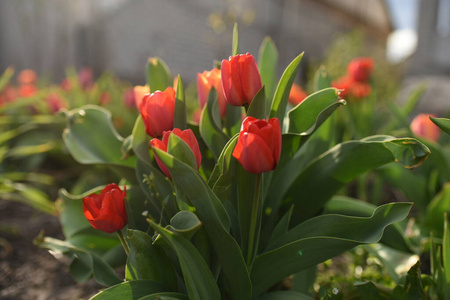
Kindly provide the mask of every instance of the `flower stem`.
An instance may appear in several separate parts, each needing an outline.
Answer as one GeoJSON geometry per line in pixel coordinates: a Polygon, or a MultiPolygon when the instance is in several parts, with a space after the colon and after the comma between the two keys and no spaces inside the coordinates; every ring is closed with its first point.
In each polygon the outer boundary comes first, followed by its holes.
{"type": "Polygon", "coordinates": [[[262,174],[257,174],[256,176],[255,189],[251,217],[251,221],[250,225],[249,238],[247,258],[247,266],[250,266],[252,262],[254,249],[256,248],[255,243],[255,237],[257,233],[256,231],[256,227],[258,219],[258,215],[260,198],[261,182],[262,178],[262,174]]]}
{"type": "Polygon", "coordinates": [[[130,252],[129,247],[126,241],[124,236],[123,235],[121,230],[118,230],[117,233],[127,256],[128,256],[129,252],[130,252]]]}

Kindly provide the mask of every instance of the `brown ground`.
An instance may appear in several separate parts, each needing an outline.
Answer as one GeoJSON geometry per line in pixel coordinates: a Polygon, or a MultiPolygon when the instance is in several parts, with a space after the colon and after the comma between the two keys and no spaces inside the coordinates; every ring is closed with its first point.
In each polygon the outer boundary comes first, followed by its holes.
{"type": "Polygon", "coordinates": [[[45,235],[57,238],[63,238],[57,218],[37,211],[23,204],[0,200],[0,299],[5,300],[27,300],[31,299],[38,300],[54,299],[63,300],[87,299],[98,291],[102,287],[92,280],[82,284],[76,283],[69,274],[67,265],[57,260],[45,250],[34,245],[33,240],[39,233],[41,229],[45,231],[45,235]],[[8,252],[1,242],[2,238],[12,247],[8,252]],[[19,231],[15,233],[4,227],[11,227],[19,231]]]}

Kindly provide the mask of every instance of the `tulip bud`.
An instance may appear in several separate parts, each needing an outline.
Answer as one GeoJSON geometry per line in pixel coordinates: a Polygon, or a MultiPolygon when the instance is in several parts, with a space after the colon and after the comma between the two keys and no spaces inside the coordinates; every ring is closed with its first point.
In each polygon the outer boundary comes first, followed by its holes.
{"type": "Polygon", "coordinates": [[[212,87],[214,87],[217,93],[218,97],[218,101],[220,113],[221,118],[225,118],[227,103],[224,97],[223,88],[222,89],[221,70],[215,68],[210,71],[206,71],[197,74],[197,84],[198,96],[201,108],[203,108],[207,102],[209,93],[212,87]]]}
{"type": "Polygon", "coordinates": [[[96,194],[92,194],[83,198],[83,211],[86,218],[94,228],[108,233],[112,233],[121,230],[127,223],[127,216],[125,203],[126,193],[125,186],[123,193],[118,185],[113,183],[108,185],[101,191],[100,195],[96,194]]]}
{"type": "Polygon", "coordinates": [[[235,148],[232,155],[237,159],[246,171],[255,174],[257,174],[270,171],[276,168],[281,154],[281,130],[280,123],[278,118],[272,118],[268,120],[262,120],[251,117],[246,117],[242,123],[240,134],[235,148]]]}
{"type": "Polygon", "coordinates": [[[221,66],[221,70],[222,84],[225,98],[230,105],[239,106],[249,105],[257,93],[262,87],[261,77],[255,60],[253,56],[248,53],[230,57],[229,60],[223,60],[221,66]]]}
{"type": "Polygon", "coordinates": [[[173,126],[175,103],[175,91],[172,87],[168,87],[164,92],[158,91],[154,93],[145,95],[142,100],[139,107],[140,112],[145,126],[146,132],[149,136],[158,137],[162,135],[164,131],[171,130],[173,126]]]}
{"type": "Polygon", "coordinates": [[[374,63],[372,59],[371,58],[363,57],[359,57],[361,58],[356,58],[351,61],[350,62],[347,67],[347,74],[355,81],[362,82],[366,82],[369,80],[374,67],[374,63]]]}
{"type": "Polygon", "coordinates": [[[296,106],[302,102],[307,96],[306,92],[301,88],[298,84],[294,83],[291,88],[288,100],[291,105],[296,106]]]}
{"type": "MultiPolygon", "coordinates": [[[[151,148],[156,148],[167,152],[167,150],[170,134],[172,133],[181,138],[189,147],[192,151],[195,157],[197,165],[197,169],[200,168],[202,156],[199,147],[198,142],[192,130],[191,129],[181,130],[177,128],[172,129],[174,130],[168,131],[164,131],[163,136],[161,140],[155,138],[150,141],[151,148]]],[[[156,155],[155,157],[156,161],[161,170],[166,176],[170,178],[170,173],[168,169],[160,159],[156,155]]]]}
{"type": "Polygon", "coordinates": [[[410,128],[414,135],[433,141],[438,141],[440,135],[440,131],[439,127],[434,124],[429,118],[431,115],[431,117],[435,117],[434,115],[430,114],[418,114],[412,121],[410,125],[410,128]]]}

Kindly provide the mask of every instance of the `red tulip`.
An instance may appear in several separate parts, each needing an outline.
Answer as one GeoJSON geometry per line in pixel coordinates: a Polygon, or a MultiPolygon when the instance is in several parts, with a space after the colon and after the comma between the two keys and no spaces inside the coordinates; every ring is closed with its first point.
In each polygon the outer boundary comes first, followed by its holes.
{"type": "Polygon", "coordinates": [[[369,84],[361,82],[353,82],[350,88],[350,92],[353,97],[358,99],[367,97],[369,96],[371,92],[371,88],[369,84]]]}
{"type": "Polygon", "coordinates": [[[230,57],[229,60],[223,60],[221,66],[221,70],[222,84],[225,98],[231,105],[238,106],[249,105],[257,93],[262,87],[261,77],[255,60],[253,56],[248,53],[230,57]]]}
{"type": "Polygon", "coordinates": [[[412,121],[410,125],[410,128],[414,135],[431,140],[436,142],[439,138],[440,134],[440,130],[439,127],[434,124],[429,118],[430,116],[433,117],[437,117],[431,114],[418,114],[412,121]]]}
{"type": "Polygon", "coordinates": [[[25,69],[20,72],[17,78],[17,82],[21,85],[35,85],[37,80],[37,75],[35,71],[30,69],[25,69]]]}
{"type": "Polygon", "coordinates": [[[139,108],[145,127],[147,134],[153,137],[158,137],[162,135],[164,131],[170,130],[173,128],[173,124],[175,104],[175,91],[172,87],[168,87],[164,92],[158,91],[151,94],[146,94],[143,98],[139,108]]]}
{"type": "Polygon", "coordinates": [[[294,83],[291,88],[288,101],[291,105],[295,106],[301,103],[307,96],[306,92],[301,88],[298,84],[294,83]]]}
{"type": "Polygon", "coordinates": [[[374,67],[374,63],[372,59],[371,58],[363,57],[359,57],[361,58],[356,58],[351,61],[350,62],[347,67],[347,74],[355,81],[362,82],[366,82],[369,80],[374,67]]]}
{"type": "Polygon", "coordinates": [[[212,87],[214,87],[217,93],[218,97],[218,101],[221,119],[225,117],[226,111],[227,103],[224,97],[222,85],[221,74],[221,70],[215,68],[210,71],[206,71],[197,74],[197,84],[198,96],[201,108],[203,108],[207,102],[209,93],[212,87]]]}
{"type": "Polygon", "coordinates": [[[341,90],[340,95],[340,97],[345,98],[350,94],[350,89],[353,82],[352,79],[348,76],[344,76],[342,77],[341,77],[335,81],[333,81],[331,85],[336,88],[341,90]]]}
{"type": "Polygon", "coordinates": [[[108,233],[112,233],[121,230],[127,223],[127,216],[125,204],[126,192],[126,187],[122,193],[122,191],[119,186],[113,183],[108,185],[101,191],[100,195],[96,194],[92,194],[83,198],[83,211],[86,218],[94,228],[108,233]]]}
{"type": "Polygon", "coordinates": [[[251,117],[246,117],[242,123],[241,129],[237,144],[232,154],[241,164],[245,170],[253,174],[257,174],[270,171],[275,169],[279,160],[281,151],[281,130],[280,123],[278,118],[272,118],[268,120],[262,120],[251,117]]]}
{"type": "MultiPolygon", "coordinates": [[[[150,147],[160,149],[167,152],[168,143],[170,134],[172,133],[179,137],[189,146],[193,153],[195,157],[197,165],[197,169],[200,168],[202,156],[199,147],[198,142],[192,130],[191,129],[181,130],[177,128],[172,129],[174,130],[169,131],[165,131],[161,140],[155,138],[150,141],[150,147]]],[[[156,155],[155,157],[158,165],[165,175],[170,178],[170,173],[168,169],[160,159],[156,155]]]]}

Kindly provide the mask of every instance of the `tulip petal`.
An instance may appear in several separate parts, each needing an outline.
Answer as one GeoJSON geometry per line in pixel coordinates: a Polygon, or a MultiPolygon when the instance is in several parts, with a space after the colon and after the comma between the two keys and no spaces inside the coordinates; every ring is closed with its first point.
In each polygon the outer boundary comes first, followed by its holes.
{"type": "Polygon", "coordinates": [[[114,214],[104,214],[95,219],[94,221],[90,222],[93,227],[108,233],[113,233],[121,229],[126,225],[126,221],[114,214]]]}
{"type": "Polygon", "coordinates": [[[241,78],[241,87],[245,97],[247,103],[250,104],[256,94],[262,88],[262,84],[260,74],[255,60],[252,55],[248,53],[239,57],[239,62],[238,66],[240,67],[239,74],[241,75],[240,80],[241,78]]]}
{"type": "Polygon", "coordinates": [[[236,148],[233,152],[233,156],[239,161],[245,170],[251,173],[256,174],[267,172],[273,169],[274,165],[274,162],[272,154],[269,148],[263,139],[257,135],[244,132],[239,138],[236,148]]]}

